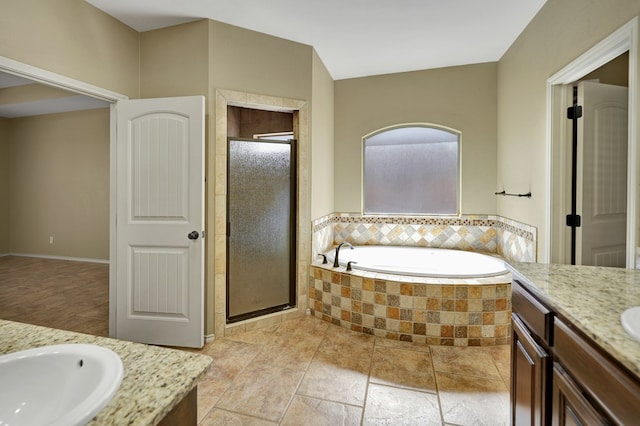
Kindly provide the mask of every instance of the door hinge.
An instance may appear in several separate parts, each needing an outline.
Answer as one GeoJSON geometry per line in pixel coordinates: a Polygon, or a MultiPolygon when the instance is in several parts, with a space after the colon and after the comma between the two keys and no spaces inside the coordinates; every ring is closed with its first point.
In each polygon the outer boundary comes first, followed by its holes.
{"type": "Polygon", "coordinates": [[[581,225],[581,216],[579,215],[574,215],[568,214],[570,215],[566,215],[566,226],[573,227],[580,227],[581,225]]]}
{"type": "Polygon", "coordinates": [[[576,119],[581,118],[583,114],[582,110],[582,106],[578,105],[575,105],[567,108],[567,119],[573,120],[576,119]]]}

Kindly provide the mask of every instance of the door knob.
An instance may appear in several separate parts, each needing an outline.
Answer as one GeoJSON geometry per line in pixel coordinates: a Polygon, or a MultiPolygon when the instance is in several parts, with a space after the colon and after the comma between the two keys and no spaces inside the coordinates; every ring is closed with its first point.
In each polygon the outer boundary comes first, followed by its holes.
{"type": "Polygon", "coordinates": [[[198,231],[192,231],[188,234],[188,238],[192,240],[195,240],[199,238],[199,234],[198,231]]]}

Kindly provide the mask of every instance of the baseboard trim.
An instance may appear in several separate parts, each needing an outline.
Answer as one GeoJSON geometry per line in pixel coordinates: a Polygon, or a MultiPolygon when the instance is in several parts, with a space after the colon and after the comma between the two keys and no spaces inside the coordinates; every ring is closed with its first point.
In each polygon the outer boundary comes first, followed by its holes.
{"type": "Polygon", "coordinates": [[[26,257],[47,259],[56,260],[70,261],[81,262],[94,263],[109,264],[109,260],[99,259],[86,258],[74,257],[61,256],[49,255],[38,254],[18,253],[9,253],[2,256],[11,256],[26,257]]]}
{"type": "Polygon", "coordinates": [[[205,343],[209,343],[214,341],[215,339],[215,335],[213,334],[209,334],[211,335],[205,335],[204,338],[205,343]]]}

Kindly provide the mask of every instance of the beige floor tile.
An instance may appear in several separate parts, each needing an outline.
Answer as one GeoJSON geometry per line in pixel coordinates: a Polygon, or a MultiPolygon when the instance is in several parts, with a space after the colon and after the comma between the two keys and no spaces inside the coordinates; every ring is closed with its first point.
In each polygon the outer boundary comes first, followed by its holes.
{"type": "Polygon", "coordinates": [[[420,352],[389,347],[376,346],[374,352],[372,365],[369,382],[374,383],[409,388],[417,390],[433,392],[436,392],[435,379],[430,354],[426,352],[420,352]]]}
{"type": "Polygon", "coordinates": [[[299,384],[304,371],[253,364],[246,368],[236,377],[231,385],[215,405],[215,407],[275,422],[281,419],[299,384]]]}
{"type": "Polygon", "coordinates": [[[371,384],[369,386],[367,400],[362,425],[442,425],[439,405],[437,395],[393,387],[371,384]]]}
{"type": "Polygon", "coordinates": [[[375,341],[375,337],[366,334],[355,332],[333,325],[331,325],[327,330],[320,346],[319,351],[330,355],[345,356],[361,359],[371,359],[375,341]]]}
{"type": "Polygon", "coordinates": [[[500,346],[488,347],[486,348],[492,355],[497,368],[507,388],[510,388],[511,362],[511,350],[510,345],[498,345],[500,346]]]}
{"type": "Polygon", "coordinates": [[[198,422],[202,421],[231,384],[232,380],[212,379],[203,379],[198,384],[198,388],[197,392],[198,398],[197,408],[198,414],[198,422]]]}
{"type": "Polygon", "coordinates": [[[376,337],[375,341],[375,345],[378,346],[393,347],[395,348],[411,350],[423,352],[429,352],[429,346],[425,344],[421,343],[407,342],[396,340],[380,337],[376,337]]]}
{"type": "Polygon", "coordinates": [[[490,379],[502,379],[496,366],[492,355],[486,348],[478,347],[433,346],[431,346],[431,353],[435,372],[448,372],[490,379]]]}
{"type": "Polygon", "coordinates": [[[255,358],[254,362],[266,365],[277,366],[302,370],[306,370],[314,356],[324,336],[322,336],[282,333],[275,333],[272,341],[264,345],[264,350],[255,358]]]}
{"type": "Polygon", "coordinates": [[[233,341],[226,339],[220,339],[205,347],[201,353],[211,356],[213,360],[212,366],[206,376],[208,378],[215,378],[225,380],[231,380],[237,376],[262,350],[262,346],[246,343],[233,341]]]}
{"type": "Polygon", "coordinates": [[[273,340],[275,331],[277,330],[277,326],[272,326],[264,328],[253,330],[248,331],[234,334],[224,338],[229,340],[261,345],[267,344],[273,340]]]}
{"type": "Polygon", "coordinates": [[[361,359],[329,354],[318,352],[311,363],[296,394],[319,398],[352,405],[363,406],[366,390],[370,361],[366,359],[361,359]]]}
{"type": "Polygon", "coordinates": [[[329,327],[329,323],[321,320],[312,316],[306,316],[299,319],[297,319],[286,321],[279,325],[277,331],[281,333],[288,333],[310,335],[316,336],[318,335],[323,336],[329,327]]]}
{"type": "Polygon", "coordinates": [[[362,414],[362,408],[350,405],[333,402],[304,396],[296,395],[293,400],[281,424],[283,426],[297,426],[301,425],[310,426],[332,426],[336,425],[351,426],[355,426],[360,425],[362,414]]]}
{"type": "Polygon", "coordinates": [[[442,411],[445,422],[463,425],[479,425],[496,426],[509,424],[509,393],[502,380],[492,380],[443,372],[435,372],[442,411]]]}
{"type": "Polygon", "coordinates": [[[213,409],[199,424],[199,426],[218,426],[222,425],[229,426],[270,426],[277,425],[277,423],[268,421],[261,419],[219,409],[213,409]]]}

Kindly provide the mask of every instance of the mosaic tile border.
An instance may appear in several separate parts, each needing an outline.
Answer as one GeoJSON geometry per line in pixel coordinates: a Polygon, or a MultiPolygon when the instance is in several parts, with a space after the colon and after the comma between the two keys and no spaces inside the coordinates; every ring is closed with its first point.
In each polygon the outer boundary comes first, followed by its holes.
{"type": "Polygon", "coordinates": [[[310,310],[313,316],[351,330],[395,340],[436,345],[463,346],[490,346],[510,343],[511,333],[510,317],[511,313],[511,283],[508,275],[491,283],[481,284],[457,283],[452,280],[450,284],[428,284],[377,279],[339,272],[318,267],[311,267],[309,281],[310,310]]]}
{"type": "Polygon", "coordinates": [[[312,242],[314,255],[326,252],[331,246],[346,241],[357,244],[406,245],[450,248],[499,254],[508,260],[527,262],[535,262],[537,255],[537,231],[535,227],[506,218],[493,215],[466,215],[459,217],[421,216],[364,216],[358,213],[333,213],[312,221],[313,238],[312,242]]]}

